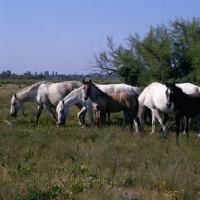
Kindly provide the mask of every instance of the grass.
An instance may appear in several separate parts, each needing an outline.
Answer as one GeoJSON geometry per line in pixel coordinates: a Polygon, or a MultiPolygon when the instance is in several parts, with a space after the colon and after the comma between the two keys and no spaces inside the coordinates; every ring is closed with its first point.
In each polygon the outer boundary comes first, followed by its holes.
{"type": "MultiPolygon", "coordinates": [[[[128,126],[125,131],[121,131],[120,127],[122,116],[118,114],[111,116],[112,125],[104,128],[89,128],[83,129],[79,127],[76,117],[77,112],[76,108],[72,107],[65,127],[56,127],[53,120],[46,111],[43,111],[37,127],[33,129],[34,118],[36,111],[36,105],[30,103],[25,105],[25,117],[20,112],[17,118],[11,118],[9,114],[10,104],[10,100],[13,94],[20,89],[18,85],[10,84],[0,86],[0,125],[1,129],[0,134],[0,199],[7,200],[31,200],[36,199],[40,200],[53,199],[83,199],[87,200],[100,199],[117,199],[126,200],[133,199],[144,200],[148,199],[157,200],[186,200],[196,200],[200,199],[200,155],[199,146],[200,140],[197,139],[197,132],[191,131],[189,140],[184,135],[180,135],[180,139],[178,145],[176,145],[174,132],[170,132],[168,139],[163,139],[163,132],[158,132],[151,136],[149,134],[151,127],[147,124],[144,134],[140,136],[130,131],[128,126]],[[12,121],[12,126],[5,122],[5,120],[12,121]]],[[[86,122],[90,123],[87,117],[86,122]]]]}

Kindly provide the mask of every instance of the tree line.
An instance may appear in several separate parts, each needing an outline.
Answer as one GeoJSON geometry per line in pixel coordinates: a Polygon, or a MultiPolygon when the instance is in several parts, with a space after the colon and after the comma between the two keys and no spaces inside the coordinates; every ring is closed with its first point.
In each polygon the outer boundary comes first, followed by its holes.
{"type": "Polygon", "coordinates": [[[169,21],[168,25],[161,24],[156,27],[151,26],[149,30],[143,38],[140,37],[138,33],[130,35],[126,38],[126,46],[122,45],[115,46],[113,36],[107,36],[107,50],[103,50],[98,53],[93,52],[93,59],[90,63],[90,69],[97,72],[104,73],[109,75],[113,73],[118,74],[122,81],[128,84],[136,86],[145,86],[150,83],[156,81],[164,84],[166,81],[181,82],[191,82],[200,86],[200,18],[193,17],[192,20],[185,20],[181,18],[177,18],[173,21],[169,21]]]}

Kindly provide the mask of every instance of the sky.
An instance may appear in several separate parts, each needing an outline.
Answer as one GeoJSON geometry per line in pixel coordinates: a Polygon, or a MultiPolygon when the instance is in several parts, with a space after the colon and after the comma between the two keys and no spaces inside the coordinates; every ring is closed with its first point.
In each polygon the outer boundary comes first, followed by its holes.
{"type": "Polygon", "coordinates": [[[106,41],[107,36],[113,36],[113,41],[117,47],[119,44],[126,45],[126,38],[130,35],[139,34],[142,39],[149,30],[150,26],[156,27],[161,24],[168,25],[169,21],[174,21],[176,17],[180,17],[185,20],[190,20],[194,17],[200,18],[200,0],[0,0],[0,73],[9,70],[13,73],[18,74],[22,74],[29,71],[34,75],[36,71],[39,74],[48,71],[50,75],[54,72],[61,74],[81,74],[85,75],[91,73],[88,69],[90,65],[90,61],[94,61],[93,52],[98,53],[103,50],[107,50],[106,41]]]}

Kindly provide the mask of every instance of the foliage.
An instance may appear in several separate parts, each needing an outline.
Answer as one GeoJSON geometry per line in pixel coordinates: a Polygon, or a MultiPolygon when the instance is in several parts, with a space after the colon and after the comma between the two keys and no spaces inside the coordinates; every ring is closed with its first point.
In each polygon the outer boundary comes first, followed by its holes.
{"type": "Polygon", "coordinates": [[[191,21],[180,18],[176,18],[174,21],[170,21],[168,26],[162,24],[155,27],[151,27],[143,39],[140,38],[138,34],[131,35],[126,39],[127,43],[126,47],[120,44],[118,47],[114,46],[113,37],[107,37],[107,44],[108,50],[98,53],[100,54],[94,53],[94,62],[91,62],[91,69],[109,74],[115,73],[119,75],[122,81],[131,85],[138,85],[143,86],[155,81],[163,83],[170,79],[177,80],[187,80],[196,84],[200,83],[200,73],[199,69],[200,63],[200,58],[199,54],[200,46],[200,18],[193,18],[191,21]]]}

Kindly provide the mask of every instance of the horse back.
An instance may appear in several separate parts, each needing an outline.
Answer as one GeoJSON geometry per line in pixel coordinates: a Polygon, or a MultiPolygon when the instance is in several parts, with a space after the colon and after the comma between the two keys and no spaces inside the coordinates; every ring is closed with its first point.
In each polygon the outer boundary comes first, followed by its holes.
{"type": "Polygon", "coordinates": [[[61,100],[71,92],[75,89],[76,89],[82,86],[82,83],[78,81],[66,81],[64,82],[56,83],[52,83],[49,87],[48,94],[47,94],[50,101],[52,105],[57,106],[58,102],[61,100]]]}
{"type": "Polygon", "coordinates": [[[139,106],[138,100],[135,96],[135,95],[128,92],[122,92],[120,93],[107,95],[106,104],[106,110],[107,110],[111,112],[118,112],[125,109],[131,110],[135,110],[136,103],[139,108],[139,106]]]}
{"type": "Polygon", "coordinates": [[[200,93],[196,93],[192,94],[189,95],[185,94],[184,95],[178,103],[177,101],[175,108],[176,106],[176,110],[177,110],[184,114],[185,115],[194,116],[200,113],[200,93]]]}
{"type": "Polygon", "coordinates": [[[200,93],[194,93],[196,94],[191,94],[189,95],[190,97],[189,105],[188,106],[189,112],[191,112],[191,115],[194,116],[200,113],[200,93]]]}

